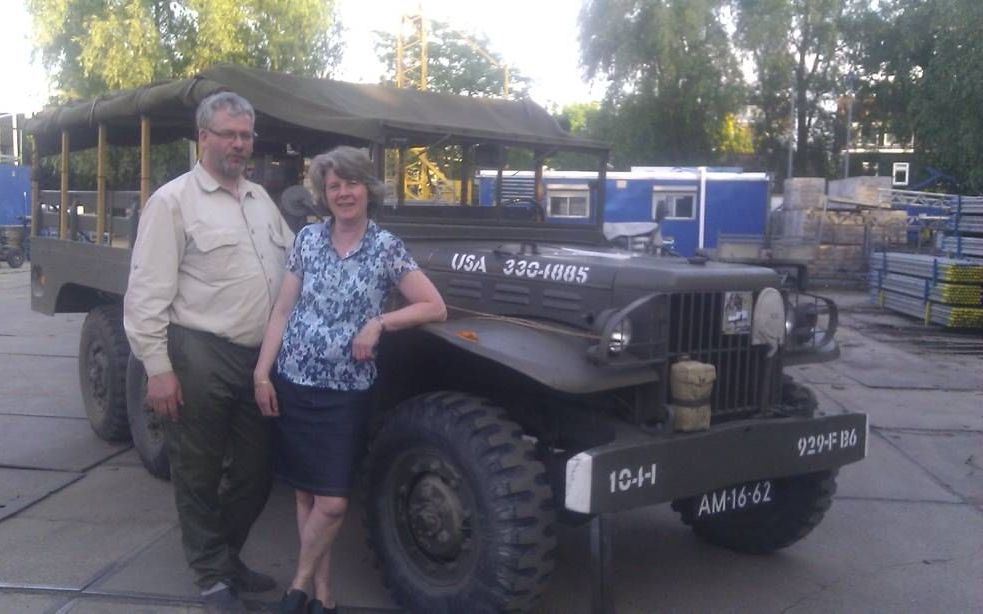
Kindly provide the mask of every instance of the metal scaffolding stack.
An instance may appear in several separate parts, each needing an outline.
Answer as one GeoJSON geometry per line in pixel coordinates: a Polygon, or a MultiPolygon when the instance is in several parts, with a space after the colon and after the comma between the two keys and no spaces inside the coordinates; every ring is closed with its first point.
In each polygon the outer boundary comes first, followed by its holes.
{"type": "Polygon", "coordinates": [[[948,327],[971,328],[983,328],[983,263],[962,259],[941,258],[925,255],[891,252],[877,252],[871,259],[870,288],[874,302],[887,309],[923,319],[926,324],[933,323],[948,327]]]}
{"type": "Polygon", "coordinates": [[[949,219],[946,225],[945,235],[937,238],[937,248],[948,256],[971,259],[983,263],[983,197],[962,196],[949,199],[949,219]]]}

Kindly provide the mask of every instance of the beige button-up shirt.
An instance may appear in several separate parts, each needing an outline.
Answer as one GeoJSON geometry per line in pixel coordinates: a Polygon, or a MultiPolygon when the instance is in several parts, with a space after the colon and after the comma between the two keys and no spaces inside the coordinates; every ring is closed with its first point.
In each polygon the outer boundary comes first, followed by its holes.
{"type": "Polygon", "coordinates": [[[128,286],[124,301],[124,326],[133,352],[143,363],[148,376],[173,370],[167,352],[167,326],[171,323],[214,334],[231,342],[248,347],[259,346],[284,273],[286,257],[295,237],[265,190],[257,184],[240,178],[237,196],[224,189],[199,163],[193,170],[164,185],[151,196],[141,215],[137,238],[132,254],[128,286]]]}

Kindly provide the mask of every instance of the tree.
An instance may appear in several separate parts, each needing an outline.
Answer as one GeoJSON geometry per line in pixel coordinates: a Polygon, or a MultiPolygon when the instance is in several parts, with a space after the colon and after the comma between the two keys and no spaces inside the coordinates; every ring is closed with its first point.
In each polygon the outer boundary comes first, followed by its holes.
{"type": "MultiPolygon", "coordinates": [[[[340,27],[334,16],[334,2],[321,0],[27,0],[27,7],[33,17],[35,45],[62,99],[96,96],[110,90],[137,87],[157,80],[190,76],[215,63],[228,62],[311,76],[324,76],[341,60],[340,27]]],[[[137,153],[132,149],[109,147],[109,185],[116,189],[135,189],[139,183],[137,153]]],[[[152,175],[157,185],[187,167],[188,153],[184,142],[154,148],[152,175]]],[[[72,185],[81,190],[95,187],[95,152],[81,152],[73,156],[72,185]]],[[[51,159],[44,161],[38,175],[47,188],[57,184],[57,172],[51,159]]]]}
{"type": "Polygon", "coordinates": [[[609,141],[615,143],[613,161],[618,167],[633,164],[703,164],[713,160],[722,126],[727,116],[737,111],[743,97],[742,78],[721,17],[727,0],[587,0],[580,13],[582,62],[588,77],[607,79],[609,86],[597,123],[609,141]]]}
{"type": "Polygon", "coordinates": [[[964,191],[983,192],[983,120],[978,112],[983,103],[983,44],[978,36],[983,20],[983,5],[976,0],[894,0],[882,2],[877,11],[857,26],[858,53],[856,57],[860,73],[860,95],[873,121],[881,122],[897,135],[905,136],[914,133],[917,156],[919,160],[961,180],[964,191]]]}
{"type": "MultiPolygon", "coordinates": [[[[505,63],[499,55],[490,51],[491,43],[483,34],[466,34],[453,29],[449,24],[438,21],[428,21],[426,25],[427,55],[427,90],[469,96],[481,96],[502,97],[505,90],[505,63]]],[[[381,81],[391,84],[396,84],[397,38],[391,33],[376,31],[376,50],[386,69],[381,81]]],[[[509,98],[518,99],[525,95],[529,80],[513,67],[508,67],[509,78],[509,98]]]]}
{"type": "Polygon", "coordinates": [[[341,54],[333,1],[315,0],[27,0],[27,7],[33,17],[35,45],[61,96],[69,98],[91,96],[113,89],[133,87],[161,79],[189,76],[214,63],[229,62],[312,76],[324,76],[338,63],[341,54]]]}
{"type": "Polygon", "coordinates": [[[782,160],[788,147],[790,104],[794,99],[796,137],[795,174],[826,175],[829,169],[830,150],[833,139],[833,114],[837,93],[844,91],[844,76],[848,60],[844,30],[848,21],[866,10],[867,0],[734,0],[737,45],[750,56],[756,78],[753,86],[752,102],[762,112],[757,127],[757,148],[770,159],[772,170],[783,170],[782,160]]]}

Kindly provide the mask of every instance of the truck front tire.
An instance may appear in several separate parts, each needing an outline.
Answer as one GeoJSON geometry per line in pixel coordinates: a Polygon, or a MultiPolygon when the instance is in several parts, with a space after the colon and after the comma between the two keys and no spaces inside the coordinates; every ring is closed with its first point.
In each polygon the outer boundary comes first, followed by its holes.
{"type": "Polygon", "coordinates": [[[99,305],[89,312],[82,326],[78,360],[80,384],[84,407],[91,426],[98,436],[107,441],[128,441],[130,437],[126,406],[126,370],[130,351],[123,327],[121,306],[117,304],[99,305]]]}
{"type": "Polygon", "coordinates": [[[385,582],[401,605],[413,612],[490,612],[527,610],[538,600],[554,566],[553,553],[556,543],[552,497],[543,465],[536,459],[532,443],[522,438],[521,427],[507,419],[504,411],[482,399],[458,393],[434,393],[404,401],[386,418],[373,441],[365,473],[366,508],[369,542],[381,562],[385,582]]]}
{"type": "Polygon", "coordinates": [[[166,480],[170,478],[170,472],[163,427],[162,418],[145,404],[147,377],[143,365],[136,357],[131,355],[127,366],[126,379],[127,412],[130,430],[135,448],[145,468],[155,477],[166,480]]]}

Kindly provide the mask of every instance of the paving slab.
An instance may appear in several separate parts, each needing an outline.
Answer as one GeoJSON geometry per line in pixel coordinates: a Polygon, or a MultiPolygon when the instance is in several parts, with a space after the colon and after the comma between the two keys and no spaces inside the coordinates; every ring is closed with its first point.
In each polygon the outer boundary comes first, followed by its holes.
{"type": "MultiPolygon", "coordinates": [[[[131,448],[110,458],[101,464],[101,466],[115,466],[138,467],[143,468],[143,465],[135,448],[131,448]]],[[[160,480],[147,473],[147,477],[154,479],[166,484],[170,482],[166,480],[160,480]]]]}
{"type": "Polygon", "coordinates": [[[868,441],[868,456],[864,460],[842,467],[837,478],[837,496],[842,497],[897,500],[902,501],[930,501],[946,503],[963,503],[962,499],[946,488],[928,471],[914,462],[885,439],[892,434],[873,431],[868,441]]]}
{"type": "Polygon", "coordinates": [[[130,447],[128,443],[108,443],[98,438],[93,432],[87,420],[80,418],[64,418],[32,416],[0,415],[0,432],[3,438],[3,444],[0,448],[0,466],[76,471],[84,470],[130,447]]]}
{"type": "Polygon", "coordinates": [[[48,471],[0,468],[0,521],[17,513],[48,495],[81,478],[82,474],[74,472],[48,471]]]}
{"type": "Polygon", "coordinates": [[[838,332],[838,342],[842,343],[840,358],[829,366],[833,369],[856,382],[872,388],[881,388],[978,391],[983,390],[983,380],[980,376],[978,367],[955,364],[947,360],[940,360],[898,349],[888,344],[877,342],[852,331],[844,331],[842,335],[838,332]]]}
{"type": "Polygon", "coordinates": [[[0,589],[0,612],[22,614],[48,614],[59,610],[62,606],[70,601],[69,597],[58,595],[25,593],[0,589]]]}
{"type": "Polygon", "coordinates": [[[54,588],[66,590],[81,590],[112,569],[114,565],[133,556],[174,525],[170,523],[152,523],[140,518],[122,523],[97,523],[67,520],[49,520],[38,518],[27,518],[21,515],[6,519],[0,526],[0,585],[27,588],[54,588]]]}
{"type": "Polygon", "coordinates": [[[47,316],[31,311],[30,302],[30,269],[26,266],[16,270],[0,268],[0,312],[6,316],[0,319],[0,356],[7,361],[5,354],[20,355],[32,355],[77,356],[80,336],[81,325],[85,317],[85,313],[59,314],[47,316]]]}
{"type": "Polygon", "coordinates": [[[942,484],[956,493],[968,503],[983,509],[983,432],[901,432],[886,433],[892,444],[904,452],[908,458],[917,459],[917,463],[931,473],[942,484]]]}
{"type": "MultiPolygon", "coordinates": [[[[978,611],[983,595],[983,517],[970,507],[932,503],[887,502],[849,499],[835,501],[823,522],[803,541],[770,556],[740,555],[702,543],[683,526],[667,506],[611,516],[615,605],[618,613],[747,611],[760,612],[860,612],[907,611],[961,612],[978,611]],[[856,527],[864,525],[866,534],[858,540],[856,527]],[[951,526],[962,526],[962,531],[952,531],[951,526]]],[[[557,568],[538,613],[566,612],[586,614],[590,609],[589,541],[587,528],[560,528],[557,568]]]]}
{"type": "Polygon", "coordinates": [[[181,604],[176,605],[157,602],[148,602],[126,597],[96,597],[83,596],[74,599],[57,614],[185,614],[198,613],[202,611],[201,607],[197,605],[181,604]]]}
{"type": "Polygon", "coordinates": [[[153,478],[142,467],[122,466],[99,466],[89,471],[84,478],[34,506],[21,515],[28,518],[53,521],[68,521],[125,526],[129,522],[137,521],[151,525],[177,525],[177,517],[170,483],[153,478]]]}
{"type": "Polygon", "coordinates": [[[9,414],[82,418],[86,416],[79,386],[77,370],[77,359],[72,357],[33,356],[12,354],[0,354],[0,413],[9,414]]]}
{"type": "MultiPolygon", "coordinates": [[[[93,585],[93,589],[104,592],[187,599],[193,599],[197,593],[193,575],[186,565],[180,543],[180,530],[176,527],[129,562],[93,585]]],[[[349,608],[366,608],[392,612],[395,608],[371,562],[370,554],[366,547],[356,496],[351,506],[334,549],[334,583],[339,603],[349,608]]],[[[294,497],[290,488],[277,484],[268,504],[255,526],[243,552],[243,560],[256,569],[273,576],[278,581],[278,591],[287,586],[292,579],[298,551],[298,543],[294,512],[294,497]]],[[[271,592],[257,597],[271,601],[279,599],[279,592],[271,592]]]]}
{"type": "MultiPolygon", "coordinates": [[[[814,389],[820,397],[826,397],[845,410],[867,413],[870,417],[870,426],[891,429],[964,430],[983,432],[983,393],[970,391],[918,390],[893,390],[873,389],[862,386],[841,387],[822,385],[815,385],[814,389]]],[[[824,402],[821,398],[821,407],[824,402]]]]}

